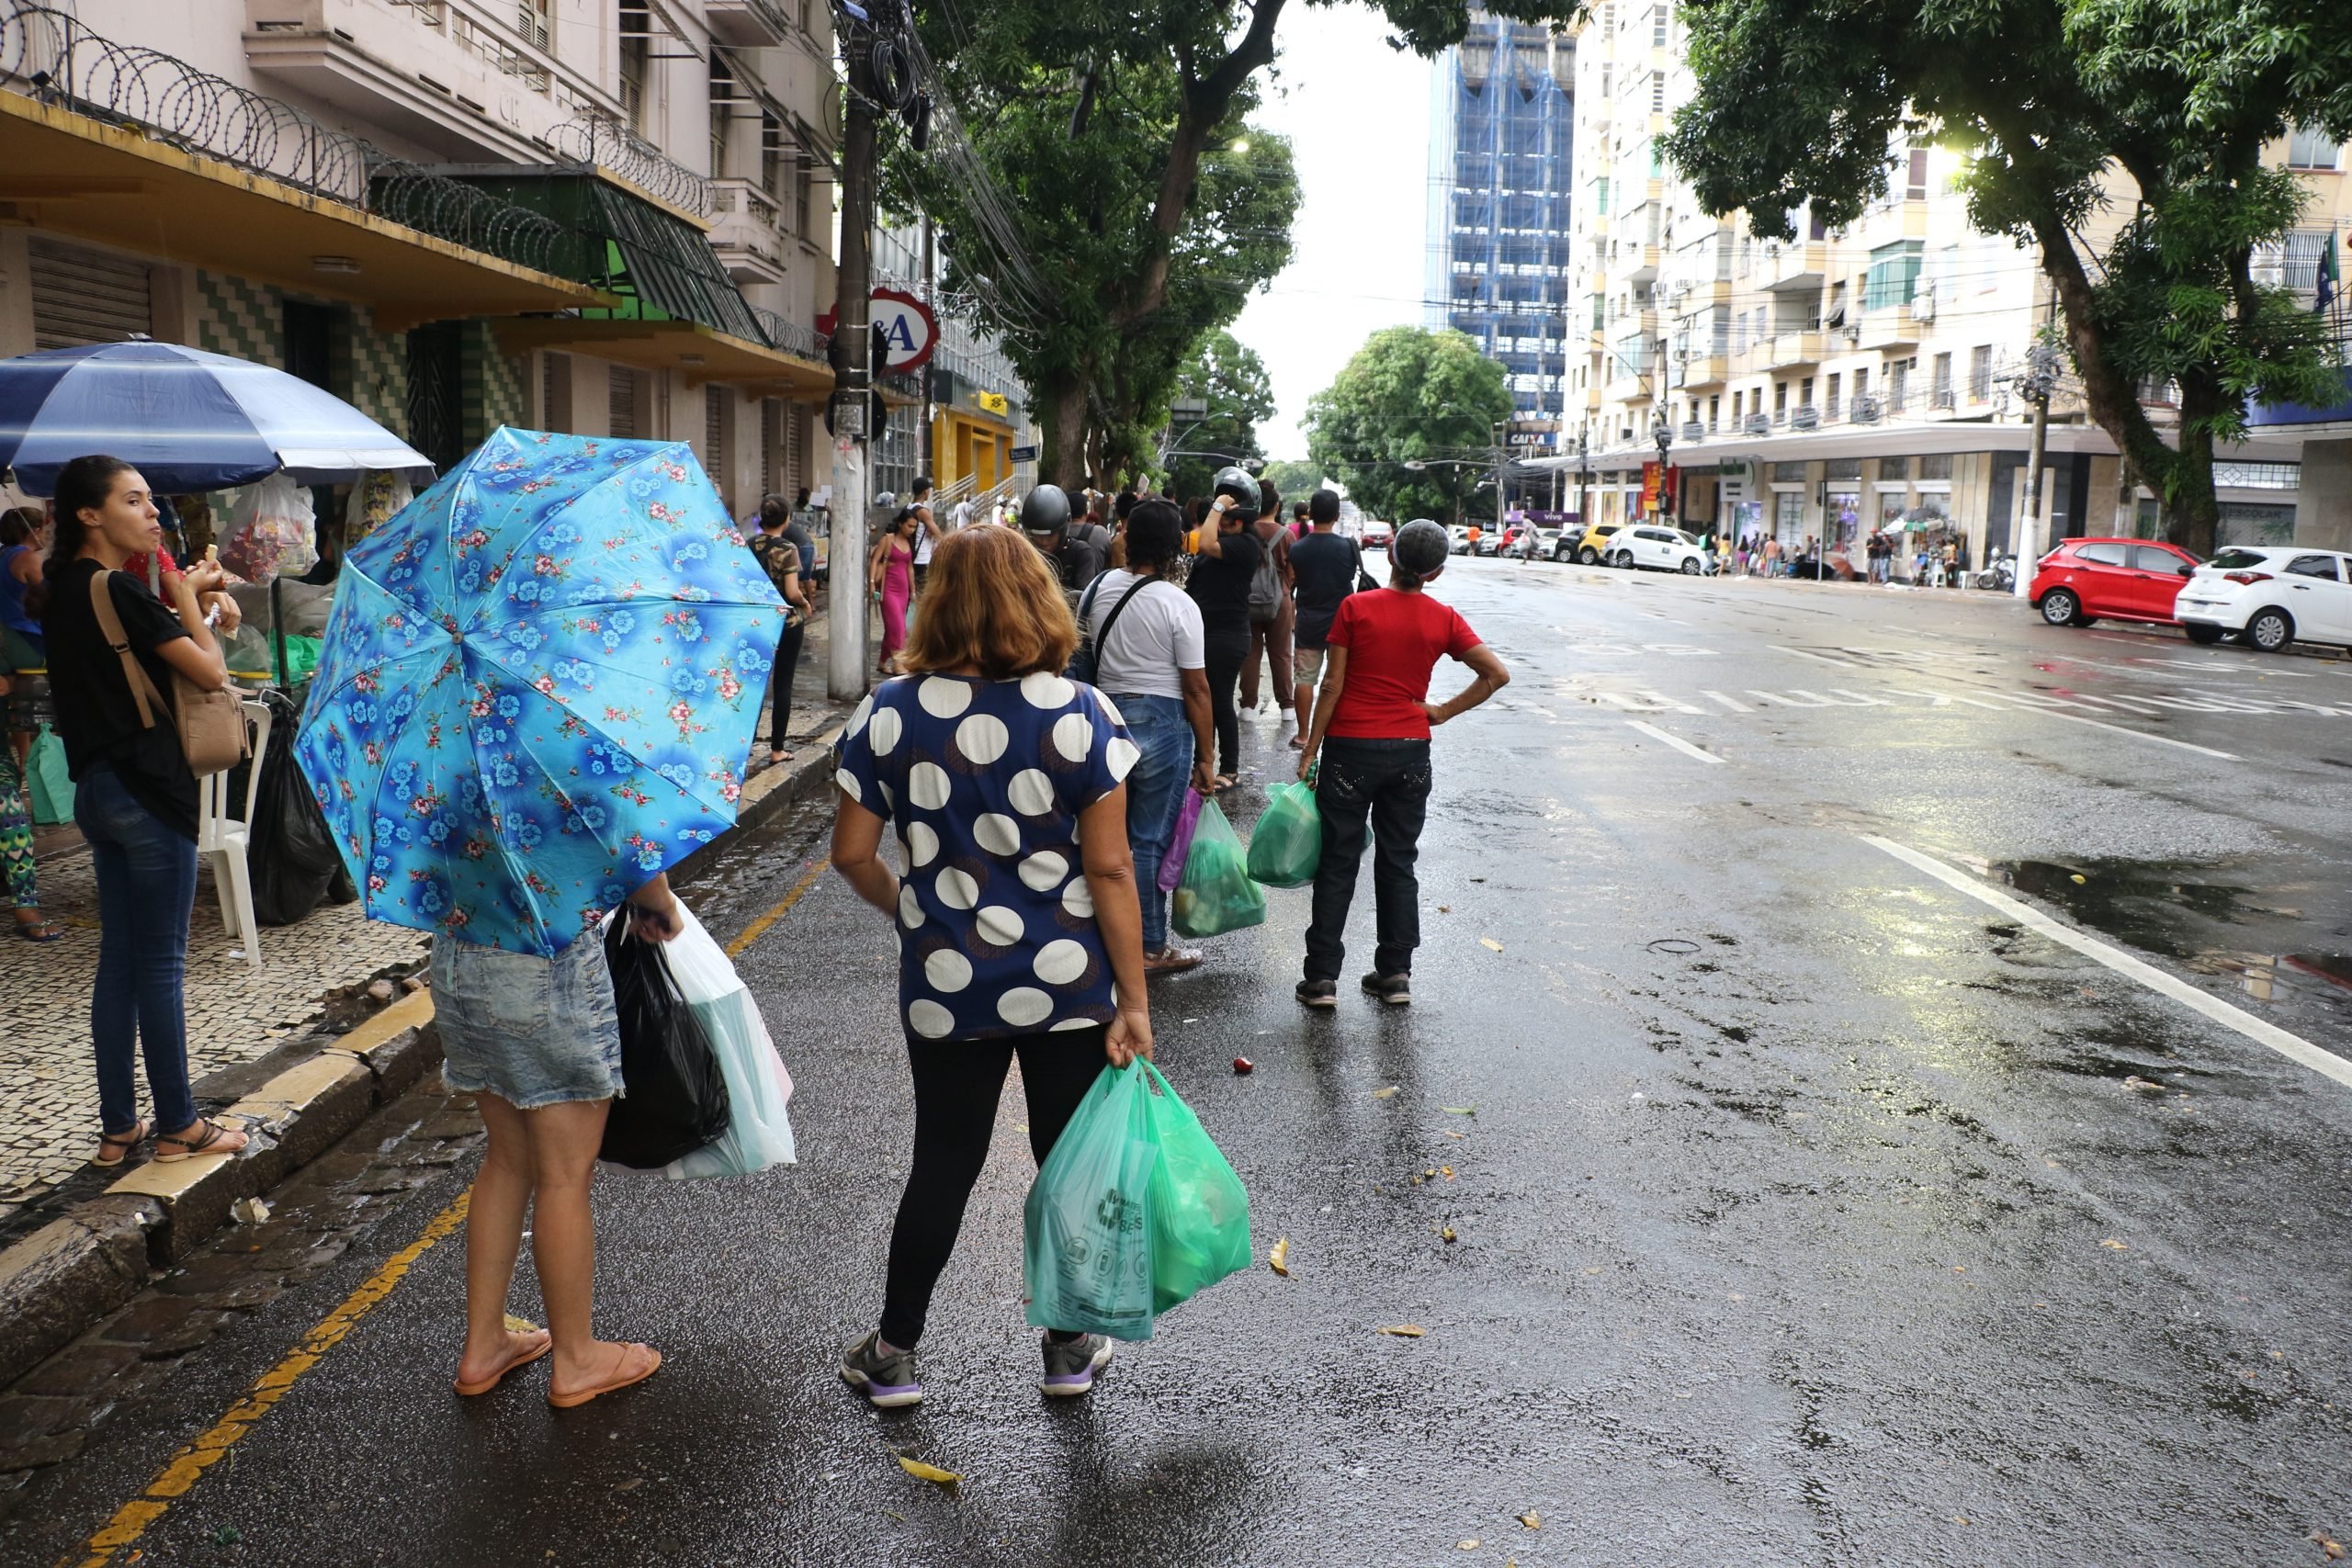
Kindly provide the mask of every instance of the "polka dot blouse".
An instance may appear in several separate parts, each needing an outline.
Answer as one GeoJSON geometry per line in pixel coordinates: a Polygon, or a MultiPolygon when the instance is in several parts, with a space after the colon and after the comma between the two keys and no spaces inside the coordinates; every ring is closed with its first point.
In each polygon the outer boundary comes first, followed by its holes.
{"type": "Polygon", "coordinates": [[[836,783],[850,798],[891,822],[899,838],[904,869],[899,911],[901,1013],[910,1041],[975,1040],[1103,1025],[1115,1017],[1111,972],[1076,841],[1079,813],[1121,784],[1140,755],[1113,703],[1090,686],[1042,672],[1006,682],[937,674],[899,678],[882,684],[857,707],[836,750],[836,783]]]}

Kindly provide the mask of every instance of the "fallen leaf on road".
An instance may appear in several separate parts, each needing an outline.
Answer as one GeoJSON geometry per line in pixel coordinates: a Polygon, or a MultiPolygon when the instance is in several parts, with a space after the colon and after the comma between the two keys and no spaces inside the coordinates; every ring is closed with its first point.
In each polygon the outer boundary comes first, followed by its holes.
{"type": "Polygon", "coordinates": [[[1277,1241],[1270,1250],[1267,1260],[1271,1269],[1279,1275],[1287,1278],[1290,1272],[1288,1267],[1289,1244],[1285,1236],[1277,1241]]]}
{"type": "Polygon", "coordinates": [[[2128,1075],[2122,1081],[2125,1086],[2138,1091],[2160,1095],[2166,1092],[2166,1087],[2160,1083],[2151,1081],[2133,1075],[2128,1075]]]}
{"type": "Polygon", "coordinates": [[[613,1490],[618,1492],[625,1492],[632,1490],[642,1484],[643,1477],[632,1477],[614,1485],[613,1490]]]}
{"type": "Polygon", "coordinates": [[[1442,913],[1451,913],[1450,906],[1438,906],[1438,912],[1442,913]]]}
{"type": "Polygon", "coordinates": [[[1464,1551],[1474,1551],[1479,1548],[1482,1542],[1476,1538],[1465,1538],[1456,1542],[1457,1549],[1464,1551]]]}
{"type": "Polygon", "coordinates": [[[900,1454],[897,1460],[902,1469],[912,1477],[952,1488],[963,1479],[959,1473],[943,1469],[900,1454]]]}
{"type": "Polygon", "coordinates": [[[1541,1518],[1532,1509],[1517,1517],[1519,1522],[1525,1528],[1532,1530],[1541,1529],[1541,1518]]]}
{"type": "Polygon", "coordinates": [[[1455,1179],[1455,1173],[1451,1166],[1443,1166],[1440,1168],[1441,1174],[1447,1179],[1455,1179]]]}
{"type": "Polygon", "coordinates": [[[2319,1546],[2326,1557],[2332,1560],[2344,1558],[2346,1550],[2342,1544],[2325,1536],[2324,1532],[2314,1530],[2306,1538],[2319,1546]]]}
{"type": "Polygon", "coordinates": [[[1448,1131],[1443,1134],[1459,1142],[1464,1137],[1463,1134],[1448,1131]]]}
{"type": "Polygon", "coordinates": [[[1490,937],[1480,937],[1480,942],[1482,945],[1498,953],[1505,952],[1503,943],[1490,937]]]}
{"type": "Polygon", "coordinates": [[[1584,1269],[1582,1272],[1587,1276],[1596,1276],[1600,1274],[1604,1271],[1603,1268],[1597,1266],[1584,1269]]]}
{"type": "Polygon", "coordinates": [[[1406,1324],[1397,1325],[1381,1327],[1376,1331],[1383,1335],[1401,1337],[1417,1338],[1424,1337],[1425,1330],[1418,1325],[1406,1324]]]}
{"type": "Polygon", "coordinates": [[[2078,885],[2086,885],[2087,878],[2080,874],[2073,874],[2069,879],[2078,885]]]}
{"type": "Polygon", "coordinates": [[[1395,1097],[1399,1091],[1399,1086],[1388,1086],[1373,1091],[1372,1097],[1377,1100],[1385,1100],[1395,1097]]]}
{"type": "Polygon", "coordinates": [[[2129,1250],[2128,1246],[2119,1240],[2112,1238],[2102,1239],[2101,1247],[2116,1250],[2129,1250]]]}
{"type": "Polygon", "coordinates": [[[1445,1113],[1466,1116],[1475,1116],[1476,1112],[1476,1104],[1469,1106],[1442,1106],[1441,1110],[1445,1113]]]}
{"type": "Polygon", "coordinates": [[[1440,1233],[1442,1241],[1449,1245],[1453,1243],[1457,1240],[1455,1229],[1449,1225],[1442,1228],[1440,1233]]]}

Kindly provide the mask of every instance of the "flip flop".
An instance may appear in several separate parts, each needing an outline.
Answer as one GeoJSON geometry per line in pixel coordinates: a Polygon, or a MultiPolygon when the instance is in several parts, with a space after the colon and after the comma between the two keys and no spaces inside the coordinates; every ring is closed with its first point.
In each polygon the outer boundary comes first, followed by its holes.
{"type": "Polygon", "coordinates": [[[458,1380],[453,1382],[453,1389],[458,1395],[470,1397],[485,1393],[495,1388],[507,1374],[521,1367],[548,1355],[553,1348],[550,1335],[542,1340],[537,1348],[514,1358],[488,1377],[473,1380],[458,1380]]]}
{"type": "Polygon", "coordinates": [[[626,1370],[629,1364],[628,1358],[624,1358],[619,1371],[607,1382],[561,1396],[549,1393],[548,1402],[551,1407],[560,1409],[575,1408],[604,1394],[646,1381],[663,1364],[661,1353],[649,1346],[633,1342],[629,1348],[645,1352],[650,1360],[641,1370],[632,1372],[626,1370]]]}

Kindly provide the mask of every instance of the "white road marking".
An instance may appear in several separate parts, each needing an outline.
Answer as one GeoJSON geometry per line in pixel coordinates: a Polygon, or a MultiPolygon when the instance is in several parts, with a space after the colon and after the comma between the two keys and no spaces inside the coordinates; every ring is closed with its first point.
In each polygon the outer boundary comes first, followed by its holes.
{"type": "Polygon", "coordinates": [[[1811,660],[1840,669],[1849,670],[1859,670],[1864,667],[1847,660],[1831,658],[1826,655],[1805,649],[1780,645],[1767,645],[1776,650],[1811,660]]]}
{"type": "Polygon", "coordinates": [[[1705,711],[1668,697],[1653,689],[1634,694],[1603,691],[1594,694],[1597,698],[1623,710],[1650,712],[1672,712],[1689,715],[1700,715],[1705,711]]]}
{"type": "Polygon", "coordinates": [[[1724,765],[1725,761],[1659,728],[1639,720],[1626,720],[1629,727],[1664,743],[1673,749],[1703,762],[1715,765],[1724,765]]]}
{"type": "Polygon", "coordinates": [[[1747,713],[1755,711],[1747,705],[1742,704],[1720,692],[1706,690],[1700,694],[1735,713],[1747,713]]]}
{"type": "Polygon", "coordinates": [[[2174,739],[2076,715],[2056,712],[2045,707],[2020,703],[2023,709],[2049,718],[2075,723],[2222,760],[2242,761],[2237,755],[2174,739]]]}
{"type": "Polygon", "coordinates": [[[1928,699],[1932,706],[1944,706],[1955,702],[1991,711],[2006,712],[2010,710],[1999,704],[1984,698],[1962,694],[1942,694],[1901,688],[1889,688],[1898,694],[1917,696],[1928,699]]]}
{"type": "Polygon", "coordinates": [[[1884,838],[1864,834],[1858,837],[1876,848],[2041,933],[2337,1082],[2352,1088],[2352,1063],[2170,975],[2108,943],[2079,931],[1927,854],[1884,838]]]}

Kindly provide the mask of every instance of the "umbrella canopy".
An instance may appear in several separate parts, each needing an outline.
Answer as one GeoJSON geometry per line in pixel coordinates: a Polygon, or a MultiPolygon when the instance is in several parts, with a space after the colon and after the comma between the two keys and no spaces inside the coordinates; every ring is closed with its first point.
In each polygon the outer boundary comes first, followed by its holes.
{"type": "Polygon", "coordinates": [[[103,452],[132,463],[160,493],[186,493],[251,482],[283,468],[308,483],[347,482],[374,468],[430,477],[432,462],[344,400],[286,372],[183,346],[135,338],[128,342],[42,351],[0,362],[0,466],[10,466],[28,493],[51,495],[59,468],[75,457],[103,452]]]}
{"type": "Polygon", "coordinates": [[[685,444],[609,440],[504,429],[348,554],[295,751],[353,872],[369,917],[511,950],[553,955],[640,885],[734,822],[743,773],[783,622],[782,603],[685,444]]]}

